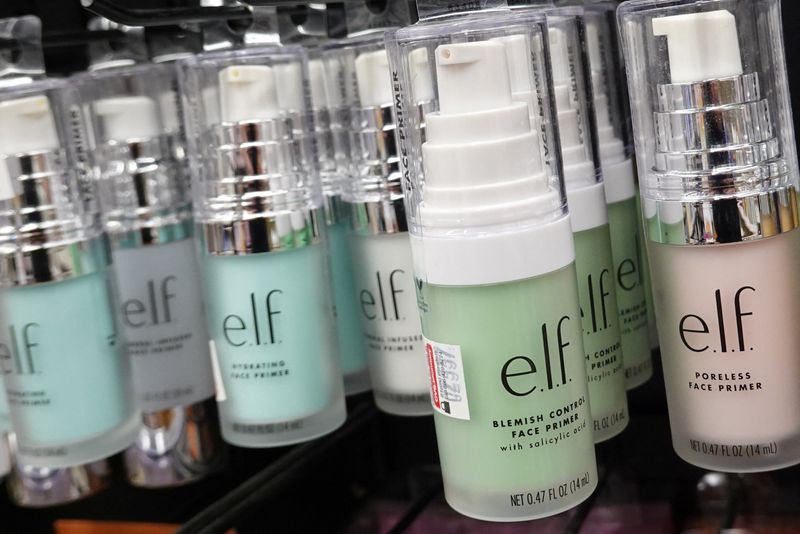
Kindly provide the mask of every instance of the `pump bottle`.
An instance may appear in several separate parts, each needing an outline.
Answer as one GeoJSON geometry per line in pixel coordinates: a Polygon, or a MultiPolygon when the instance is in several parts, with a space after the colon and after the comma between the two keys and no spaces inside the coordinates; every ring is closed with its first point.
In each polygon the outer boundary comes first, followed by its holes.
{"type": "Polygon", "coordinates": [[[176,71],[169,65],[149,65],[102,70],[76,78],[94,127],[94,149],[99,165],[98,188],[101,196],[102,216],[111,244],[116,286],[120,295],[117,312],[123,343],[131,364],[136,402],[142,413],[142,424],[136,444],[126,452],[126,464],[130,481],[138,486],[157,487],[181,484],[197,480],[218,466],[222,451],[218,425],[200,274],[192,239],[191,200],[185,166],[176,157],[184,142],[179,136],[175,94],[171,83],[176,71]]]}
{"type": "Polygon", "coordinates": [[[628,70],[641,183],[648,221],[648,241],[673,445],[679,457],[702,468],[731,472],[765,471],[800,462],[800,389],[800,361],[797,357],[800,337],[794,318],[800,314],[800,286],[794,269],[800,259],[797,199],[798,171],[781,32],[780,4],[777,0],[709,2],[679,0],[662,5],[644,1],[626,2],[619,10],[628,70]]]}
{"type": "Polygon", "coordinates": [[[539,518],[566,510],[589,496],[597,482],[582,335],[572,229],[562,192],[552,118],[553,110],[546,82],[550,74],[544,51],[545,24],[540,15],[518,14],[424,23],[388,35],[394,72],[398,73],[398,123],[403,116],[401,153],[407,153],[409,222],[438,443],[447,502],[460,513],[485,520],[514,521],[539,518]],[[424,139],[416,118],[402,115],[416,102],[409,64],[413,51],[423,48],[428,54],[427,70],[435,74],[438,111],[426,113],[424,139]],[[515,39],[523,38],[530,67],[510,73],[509,58],[517,62],[515,39]],[[545,104],[535,112],[538,121],[532,123],[529,103],[514,96],[532,93],[545,104]]]}
{"type": "Polygon", "coordinates": [[[223,436],[227,442],[244,447],[274,447],[308,440],[331,432],[343,423],[346,414],[331,296],[321,192],[314,165],[306,116],[307,105],[300,91],[307,77],[305,53],[298,47],[261,47],[246,51],[207,54],[182,61],[181,73],[189,100],[190,137],[196,145],[194,175],[194,211],[202,263],[212,357],[218,378],[217,393],[223,436]]]}
{"type": "Polygon", "coordinates": [[[400,159],[396,136],[397,124],[393,106],[392,79],[386,51],[380,34],[350,40],[339,46],[331,46],[327,56],[345,73],[350,73],[351,128],[352,150],[351,178],[344,195],[350,213],[351,247],[357,298],[364,333],[373,392],[378,409],[394,415],[409,416],[427,415],[431,413],[428,381],[423,342],[416,302],[412,259],[401,180],[400,159]]]}
{"type": "Polygon", "coordinates": [[[5,126],[0,133],[0,195],[2,226],[5,230],[0,247],[0,357],[12,426],[16,436],[16,457],[21,464],[50,469],[66,468],[102,460],[129,446],[134,441],[139,422],[131,398],[129,370],[117,338],[108,274],[109,256],[103,231],[98,219],[91,185],[81,171],[87,166],[78,159],[78,144],[86,141],[78,99],[72,87],[65,81],[41,81],[2,91],[0,95],[0,121],[5,126]]]}

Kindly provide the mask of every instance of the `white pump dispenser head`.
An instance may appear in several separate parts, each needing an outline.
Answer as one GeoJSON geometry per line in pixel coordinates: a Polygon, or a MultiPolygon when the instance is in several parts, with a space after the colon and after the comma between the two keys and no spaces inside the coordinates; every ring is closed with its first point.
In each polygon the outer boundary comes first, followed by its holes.
{"type": "Polygon", "coordinates": [[[432,75],[428,65],[428,53],[427,49],[423,47],[412,51],[409,56],[409,63],[411,77],[413,94],[415,101],[420,102],[430,101],[435,97],[434,92],[432,75]]]}
{"type": "Polygon", "coordinates": [[[490,110],[509,106],[512,102],[510,82],[503,44],[487,41],[451,45],[441,45],[436,51],[437,74],[441,114],[461,113],[490,110]]]}
{"type": "Polygon", "coordinates": [[[52,150],[59,147],[58,136],[49,100],[46,96],[38,95],[0,102],[0,154],[7,155],[39,151],[52,150]]]}
{"type": "Polygon", "coordinates": [[[273,68],[275,76],[278,98],[278,105],[283,110],[299,111],[304,108],[303,101],[304,92],[302,72],[300,64],[294,63],[283,65],[277,65],[273,68]]]}
{"type": "Polygon", "coordinates": [[[735,76],[743,73],[735,15],[726,10],[686,14],[656,18],[652,20],[654,36],[666,36],[668,43],[668,52],[672,83],[689,83],[735,76]]]}
{"type": "Polygon", "coordinates": [[[327,96],[327,92],[325,82],[325,65],[323,60],[319,59],[309,60],[309,81],[312,106],[313,109],[323,109],[328,107],[327,96]]]}
{"type": "Polygon", "coordinates": [[[554,241],[565,237],[563,233],[553,232],[554,240],[546,246],[554,254],[543,261],[527,256],[520,262],[480,261],[476,258],[506,257],[506,250],[517,249],[532,240],[542,243],[544,228],[551,224],[554,211],[560,210],[557,192],[550,189],[536,129],[531,124],[528,103],[514,100],[506,48],[501,40],[484,40],[439,45],[435,52],[440,111],[427,114],[427,140],[422,146],[425,183],[422,201],[419,206],[421,236],[412,235],[412,245],[423,249],[414,255],[425,263],[419,267],[430,283],[465,284],[493,283],[526,278],[550,270],[554,262],[570,261],[572,254],[568,219],[564,217],[567,243],[564,247],[554,241]]]}
{"type": "Polygon", "coordinates": [[[148,139],[156,137],[160,134],[160,125],[157,104],[153,99],[145,96],[127,96],[104,99],[97,101],[94,105],[97,115],[101,118],[105,140],[123,141],[133,139],[148,139]]]}
{"type": "Polygon", "coordinates": [[[280,112],[276,86],[275,73],[271,67],[256,65],[240,65],[226,68],[219,73],[220,86],[221,120],[227,122],[235,122],[251,120],[268,120],[276,118],[280,112]]]}
{"type": "Polygon", "coordinates": [[[388,56],[385,50],[377,50],[370,52],[365,52],[359,55],[355,61],[356,76],[360,101],[363,107],[381,106],[393,103],[393,94],[388,60],[388,56]]]}

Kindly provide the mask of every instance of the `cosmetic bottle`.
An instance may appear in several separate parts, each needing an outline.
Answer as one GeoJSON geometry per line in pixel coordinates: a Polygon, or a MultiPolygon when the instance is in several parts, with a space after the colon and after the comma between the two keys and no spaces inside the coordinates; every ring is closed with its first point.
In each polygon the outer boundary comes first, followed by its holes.
{"type": "Polygon", "coordinates": [[[543,15],[504,12],[427,21],[386,34],[395,78],[399,150],[408,180],[405,187],[419,305],[429,369],[436,431],[447,502],[459,513],[484,520],[517,521],[544,517],[573,507],[591,494],[597,483],[572,232],[563,191],[546,46],[547,32],[543,15]],[[434,110],[425,115],[424,144],[416,107],[418,96],[412,74],[423,67],[435,85],[434,110]],[[532,120],[528,96],[538,103],[532,120]],[[427,60],[411,68],[423,49],[427,60]],[[528,64],[523,68],[519,50],[525,50],[528,64]],[[520,36],[525,41],[521,47],[514,44],[520,36]]]}
{"type": "MultiPolygon", "coordinates": [[[[325,51],[329,66],[351,76],[345,79],[345,94],[350,97],[352,162],[350,179],[344,197],[350,211],[351,247],[357,297],[364,334],[373,391],[378,408],[393,415],[418,416],[431,414],[428,374],[415,295],[413,267],[401,181],[400,154],[397,145],[391,74],[381,31],[348,40],[325,51]]],[[[421,114],[424,104],[420,102],[414,111],[421,114]]]]}
{"type": "Polygon", "coordinates": [[[117,312],[122,342],[131,364],[135,396],[142,420],[137,442],[125,453],[128,478],[134,485],[149,487],[177,485],[197,480],[218,466],[222,451],[219,431],[199,268],[193,242],[189,181],[185,167],[176,158],[176,147],[181,145],[173,84],[175,69],[170,65],[145,64],[99,71],[76,78],[84,104],[92,119],[94,152],[99,166],[98,183],[103,222],[111,244],[115,281],[119,296],[117,312]]]}
{"type": "Polygon", "coordinates": [[[339,346],[340,362],[347,394],[361,393],[370,389],[365,337],[361,322],[361,310],[358,300],[349,241],[349,209],[343,198],[347,184],[350,161],[349,123],[350,115],[342,85],[343,74],[336,62],[328,61],[317,51],[309,62],[309,81],[315,138],[324,203],[324,211],[329,243],[333,291],[339,346]]]}
{"type": "Polygon", "coordinates": [[[800,286],[794,269],[800,259],[800,237],[797,201],[798,169],[785,62],[779,1],[674,1],[666,2],[625,2],[619,13],[628,70],[642,196],[651,205],[648,242],[673,445],[680,458],[706,469],[730,472],[753,472],[780,468],[800,462],[800,361],[797,357],[800,335],[794,320],[800,313],[800,286]]]}
{"type": "MultiPolygon", "coordinates": [[[[0,478],[4,478],[11,500],[19,506],[51,506],[71,502],[92,494],[106,487],[113,473],[110,459],[102,459],[98,461],[57,468],[41,467],[22,463],[15,452],[16,440],[11,427],[11,418],[3,381],[0,379],[0,478]]],[[[41,23],[38,18],[30,16],[0,19],[0,39],[14,43],[15,54],[0,57],[0,87],[5,88],[27,85],[44,78],[44,62],[41,43],[41,23]]],[[[76,165],[75,170],[85,175],[89,166],[76,165]]],[[[90,188],[81,188],[84,193],[91,193],[90,188]]],[[[77,156],[73,161],[86,161],[77,156]]],[[[6,236],[11,228],[7,225],[6,236]]],[[[74,133],[81,133],[79,128],[74,133]]]]}
{"type": "Polygon", "coordinates": [[[38,81],[0,92],[0,121],[4,126],[0,135],[0,261],[0,356],[11,419],[17,442],[16,459],[23,464],[52,469],[74,466],[103,459],[129,446],[135,438],[139,421],[131,400],[129,368],[117,338],[107,269],[109,260],[106,238],[90,195],[93,186],[86,178],[86,161],[79,161],[79,145],[85,141],[79,101],[73,88],[64,81],[38,81]]]}
{"type": "Polygon", "coordinates": [[[182,86],[190,108],[188,136],[193,146],[194,211],[202,262],[212,357],[218,378],[217,397],[224,439],[232,444],[247,447],[273,447],[309,440],[335,430],[346,417],[328,267],[322,195],[312,154],[306,98],[302,91],[307,81],[306,53],[299,47],[261,47],[240,51],[205,54],[181,61],[182,86]]]}
{"type": "Polygon", "coordinates": [[[652,362],[649,338],[645,281],[640,244],[642,231],[640,221],[637,217],[637,200],[633,158],[625,142],[625,115],[621,110],[619,82],[614,66],[619,63],[617,54],[612,2],[586,3],[584,10],[586,49],[588,54],[589,72],[592,84],[598,150],[605,186],[614,263],[613,277],[615,281],[627,388],[632,389],[646,382],[652,375],[652,362]]]}
{"type": "MultiPolygon", "coordinates": [[[[587,81],[584,75],[581,36],[584,32],[581,9],[561,8],[547,13],[550,56],[565,185],[575,243],[575,264],[578,275],[583,338],[595,439],[598,443],[619,434],[627,425],[629,420],[624,367],[615,288],[611,240],[602,174],[593,151],[593,126],[589,109],[587,81]]],[[[523,46],[509,47],[514,43],[526,43],[523,36],[506,37],[506,46],[518,53],[509,57],[509,65],[528,66],[527,51],[523,46]]]]}

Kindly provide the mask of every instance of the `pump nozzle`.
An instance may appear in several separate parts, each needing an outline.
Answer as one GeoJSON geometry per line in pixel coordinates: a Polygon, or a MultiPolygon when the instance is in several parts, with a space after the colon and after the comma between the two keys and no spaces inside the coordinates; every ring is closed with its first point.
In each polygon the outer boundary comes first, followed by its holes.
{"type": "Polygon", "coordinates": [[[272,68],[267,66],[246,65],[248,66],[235,66],[227,67],[219,73],[220,89],[221,119],[226,122],[234,122],[250,120],[267,120],[276,118],[279,114],[279,110],[275,76],[272,68]]]}
{"type": "Polygon", "coordinates": [[[390,73],[387,54],[385,50],[379,50],[372,52],[366,52],[359,55],[355,61],[355,65],[359,97],[363,106],[367,107],[384,105],[392,103],[393,99],[390,73]]]}
{"type": "Polygon", "coordinates": [[[743,73],[735,16],[727,10],[719,10],[709,12],[695,13],[655,18],[652,21],[654,35],[667,37],[669,60],[672,83],[689,83],[738,75],[743,73]]]}
{"type": "Polygon", "coordinates": [[[502,43],[490,41],[482,41],[442,45],[436,48],[436,59],[440,109],[443,114],[472,112],[505,108],[512,104],[512,96],[505,48],[502,43]]]}
{"type": "Polygon", "coordinates": [[[428,65],[428,50],[424,47],[413,50],[409,56],[409,66],[414,100],[417,102],[423,102],[433,100],[434,94],[432,74],[428,65]]]}
{"type": "Polygon", "coordinates": [[[147,139],[157,137],[160,132],[160,127],[156,103],[153,99],[145,96],[129,96],[104,99],[96,102],[93,107],[101,120],[105,140],[123,141],[131,139],[147,139]]]}
{"type": "Polygon", "coordinates": [[[0,154],[5,155],[55,149],[60,145],[49,100],[46,96],[41,95],[0,102],[0,122],[3,126],[0,130],[0,154]]]}
{"type": "Polygon", "coordinates": [[[312,105],[313,109],[322,109],[328,107],[326,86],[325,83],[325,66],[323,60],[319,59],[314,59],[309,62],[309,81],[312,105]]]}

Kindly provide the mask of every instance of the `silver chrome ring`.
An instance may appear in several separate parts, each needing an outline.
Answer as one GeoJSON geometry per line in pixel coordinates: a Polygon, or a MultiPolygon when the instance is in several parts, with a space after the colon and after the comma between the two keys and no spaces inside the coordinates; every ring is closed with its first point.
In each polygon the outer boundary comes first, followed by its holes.
{"type": "Polygon", "coordinates": [[[677,245],[714,245],[752,241],[771,237],[800,228],[800,219],[798,215],[797,194],[796,188],[792,185],[744,196],[693,202],[651,201],[651,211],[656,212],[645,221],[649,240],[659,243],[677,245]]]}
{"type": "Polygon", "coordinates": [[[403,196],[395,197],[388,200],[365,202],[348,202],[350,209],[350,221],[351,229],[354,234],[362,236],[394,234],[408,232],[405,207],[403,196]]]}
{"type": "Polygon", "coordinates": [[[197,236],[203,241],[202,250],[207,255],[246,255],[297,249],[321,243],[320,224],[324,216],[320,207],[315,209],[296,210],[275,215],[252,217],[244,220],[222,221],[208,221],[198,224],[197,236]]]}
{"type": "Polygon", "coordinates": [[[658,111],[667,112],[705,108],[713,106],[754,102],[761,99],[760,83],[757,73],[750,73],[737,76],[691,83],[658,85],[658,111]]]}

